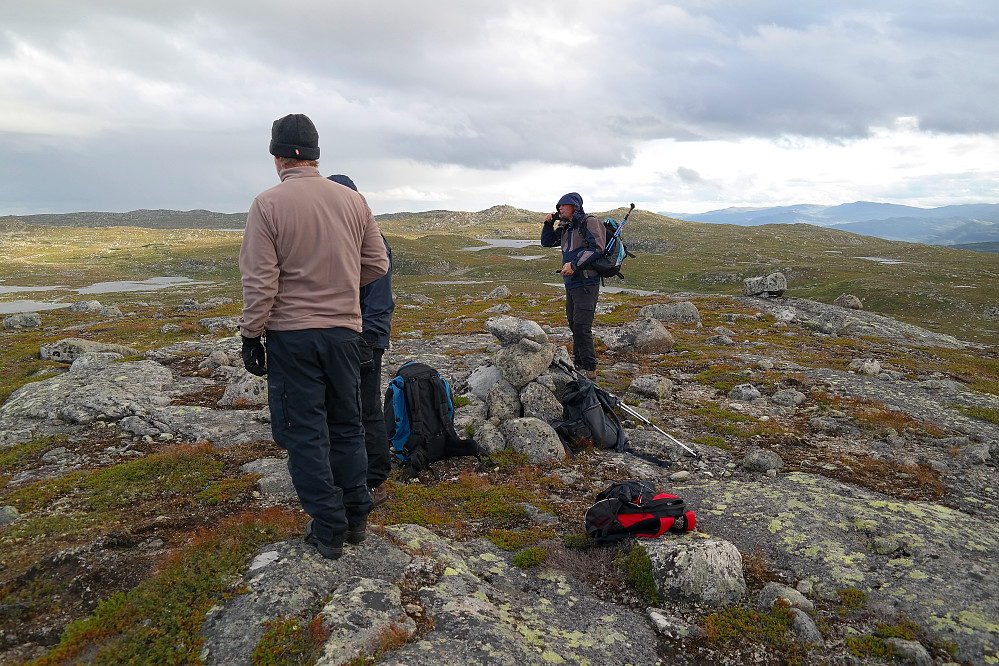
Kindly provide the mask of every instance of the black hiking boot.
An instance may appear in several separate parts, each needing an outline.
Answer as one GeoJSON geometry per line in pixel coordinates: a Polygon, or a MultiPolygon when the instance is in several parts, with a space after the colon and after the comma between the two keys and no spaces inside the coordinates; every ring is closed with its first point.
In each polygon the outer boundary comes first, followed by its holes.
{"type": "Polygon", "coordinates": [[[366,538],[366,523],[365,523],[355,527],[349,527],[346,536],[346,542],[353,545],[358,545],[363,543],[366,538]]]}
{"type": "Polygon", "coordinates": [[[313,520],[310,519],[305,528],[305,532],[304,541],[308,544],[313,545],[324,558],[331,560],[339,559],[343,554],[343,546],[335,546],[326,544],[322,542],[314,535],[313,526],[313,520]]]}

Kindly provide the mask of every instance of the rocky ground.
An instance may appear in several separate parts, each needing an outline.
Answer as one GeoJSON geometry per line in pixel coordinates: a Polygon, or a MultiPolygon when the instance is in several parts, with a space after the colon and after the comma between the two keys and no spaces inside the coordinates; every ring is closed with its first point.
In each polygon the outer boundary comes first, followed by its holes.
{"type": "MultiPolygon", "coordinates": [[[[106,600],[156,576],[201,532],[236,514],[281,510],[293,517],[284,537],[255,545],[218,594],[211,595],[187,641],[173,640],[173,654],[212,663],[265,663],[262,648],[289,655],[292,619],[315,639],[300,651],[319,663],[465,663],[736,664],[995,663],[999,658],[997,587],[999,398],[981,387],[982,373],[999,380],[994,351],[865,312],[794,299],[737,299],[676,295],[645,314],[607,297],[598,324],[602,385],[693,450],[698,458],[637,418],[626,418],[631,452],[581,450],[573,460],[551,454],[537,441],[526,442],[509,423],[552,414],[550,397],[524,388],[535,384],[559,390],[565,379],[545,361],[539,370],[526,370],[538,355],[570,342],[565,327],[543,326],[543,343],[508,340],[480,325],[503,310],[503,296],[495,293],[464,326],[472,333],[402,330],[385,358],[384,381],[409,359],[436,366],[461,396],[455,423],[488,444],[492,458],[443,460],[416,481],[393,476],[390,501],[373,514],[369,540],[332,564],[316,556],[298,537],[303,518],[289,485],[282,452],[270,441],[265,389],[238,368],[238,337],[210,336],[149,351],[139,357],[86,340],[45,349],[73,366],[17,390],[0,408],[0,506],[5,554],[0,565],[0,664],[51,656],[52,663],[86,660],[61,633],[72,620],[111,612],[106,600]],[[591,548],[582,541],[582,516],[597,492],[616,480],[644,478],[683,498],[698,515],[697,531],[615,548],[591,548]],[[518,407],[511,408],[482,382],[498,366],[507,378],[517,375],[518,407]],[[119,471],[156,460],[154,490],[119,471]],[[179,455],[189,477],[206,464],[202,486],[165,466],[179,455]],[[201,493],[221,501],[189,501],[201,493]],[[176,453],[176,443],[200,444],[176,453]]],[[[399,301],[417,319],[450,307],[415,296],[399,301]]],[[[94,643],[114,645],[113,632],[94,643]]]]}

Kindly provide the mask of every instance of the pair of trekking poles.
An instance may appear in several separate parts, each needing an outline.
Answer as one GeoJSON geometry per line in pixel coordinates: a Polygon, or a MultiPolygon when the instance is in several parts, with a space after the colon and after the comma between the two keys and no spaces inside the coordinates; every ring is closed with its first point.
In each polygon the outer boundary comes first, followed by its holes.
{"type": "Polygon", "coordinates": [[[688,452],[697,460],[701,460],[701,455],[675,437],[660,428],[638,412],[629,406],[622,400],[605,389],[600,387],[594,382],[581,373],[574,367],[560,359],[556,361],[555,365],[572,376],[585,381],[592,383],[597,391],[602,391],[614,400],[615,406],[619,407],[624,412],[651,427],[674,443],[678,445],[688,452]]]}

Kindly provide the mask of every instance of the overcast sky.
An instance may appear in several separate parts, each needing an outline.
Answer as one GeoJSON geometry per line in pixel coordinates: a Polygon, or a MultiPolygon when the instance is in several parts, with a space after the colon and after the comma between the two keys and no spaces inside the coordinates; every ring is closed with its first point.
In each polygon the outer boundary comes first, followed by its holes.
{"type": "Polygon", "coordinates": [[[999,201],[999,16],[995,0],[680,1],[595,0],[475,2],[470,0],[274,1],[269,0],[4,1],[0,26],[0,215],[155,208],[245,212],[256,194],[278,182],[267,148],[274,118],[305,112],[319,128],[322,173],[347,173],[377,213],[439,209],[476,211],[501,203],[544,212],[566,191],[579,191],[588,210],[600,211],[634,202],[640,209],[692,213],[727,207],[879,201],[927,207],[999,201]]]}

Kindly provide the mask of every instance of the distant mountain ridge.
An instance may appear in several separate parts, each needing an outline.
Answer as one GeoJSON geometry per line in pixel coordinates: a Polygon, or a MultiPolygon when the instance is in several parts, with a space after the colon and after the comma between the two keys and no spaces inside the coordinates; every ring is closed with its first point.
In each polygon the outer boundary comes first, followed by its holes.
{"type": "Polygon", "coordinates": [[[802,223],[835,228],[854,233],[886,239],[946,246],[999,242],[999,204],[966,204],[927,208],[884,203],[858,201],[853,203],[828,206],[806,204],[761,208],[735,207],[695,214],[660,212],[670,217],[696,222],[753,226],[768,224],[795,224],[802,223]]]}
{"type": "MultiPolygon", "coordinates": [[[[659,212],[670,218],[700,223],[757,226],[769,224],[806,224],[889,240],[911,242],[995,253],[999,243],[999,204],[963,204],[928,209],[894,204],[870,202],[855,202],[833,206],[805,204],[764,208],[735,207],[695,214],[659,212]]],[[[78,227],[84,228],[126,226],[167,229],[188,228],[215,229],[243,229],[247,213],[221,213],[205,210],[178,211],[142,209],[123,213],[99,212],[83,212],[0,217],[0,228],[21,224],[78,227]]],[[[415,234],[446,233],[478,227],[475,232],[487,236],[538,232],[540,213],[505,205],[497,205],[481,211],[471,212],[441,210],[384,214],[375,217],[380,223],[399,232],[415,234]]],[[[614,215],[623,215],[623,209],[605,212],[614,215]]]]}
{"type": "Polygon", "coordinates": [[[141,209],[123,213],[103,212],[80,212],[56,214],[44,214],[9,216],[0,216],[0,225],[19,222],[23,224],[88,228],[124,226],[165,229],[191,228],[210,229],[241,229],[245,227],[246,213],[221,213],[200,209],[185,211],[158,209],[141,209]]]}

